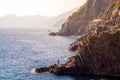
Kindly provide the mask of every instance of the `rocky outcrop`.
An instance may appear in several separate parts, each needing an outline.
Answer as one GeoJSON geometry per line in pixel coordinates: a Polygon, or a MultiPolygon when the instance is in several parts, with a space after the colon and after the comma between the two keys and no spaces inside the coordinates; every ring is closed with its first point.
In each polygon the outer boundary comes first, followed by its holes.
{"type": "Polygon", "coordinates": [[[120,27],[120,7],[116,7],[116,5],[113,11],[110,16],[110,19],[108,21],[107,19],[105,23],[108,25],[110,25],[114,27],[120,27]]]}
{"type": "Polygon", "coordinates": [[[120,77],[120,53],[119,55],[120,51],[119,49],[120,47],[120,31],[115,31],[117,32],[109,32],[111,33],[105,32],[101,32],[97,35],[98,34],[91,35],[87,35],[79,39],[75,42],[69,47],[69,50],[74,51],[78,52],[76,53],[78,54],[74,57],[76,61],[75,61],[76,63],[75,64],[81,68],[79,69],[84,68],[84,72],[85,74],[100,75],[118,76],[120,77]],[[77,46],[79,47],[76,47],[77,46]]]}
{"type": "MultiPolygon", "coordinates": [[[[90,28],[87,28],[87,30],[93,29],[89,32],[90,33],[83,36],[82,37],[77,39],[77,41],[73,42],[68,49],[71,51],[75,51],[76,53],[76,55],[68,58],[67,62],[64,64],[59,64],[51,66],[46,68],[42,68],[36,69],[36,72],[48,72],[60,75],[92,75],[105,76],[120,77],[120,7],[115,5],[114,4],[113,9],[110,13],[109,11],[110,14],[103,18],[106,20],[102,21],[100,19],[96,19],[92,21],[89,25],[90,28]],[[93,24],[94,22],[94,26],[93,24]],[[92,24],[92,28],[91,26],[92,24]]],[[[105,13],[102,13],[102,15],[103,17],[105,13]]]]}
{"type": "MultiPolygon", "coordinates": [[[[114,6],[114,10],[112,12],[111,10],[111,15],[108,15],[107,18],[109,20],[106,20],[102,23],[104,23],[102,27],[96,27],[96,30],[93,32],[78,39],[70,45],[69,50],[72,51],[76,51],[77,53],[75,57],[74,55],[74,61],[75,59],[74,65],[79,66],[79,70],[81,70],[81,68],[83,68],[84,74],[100,75],[107,76],[115,76],[120,77],[120,53],[119,47],[120,49],[120,14],[119,16],[120,11],[120,7],[118,6],[114,6]]],[[[78,68],[77,66],[76,68],[78,68]]]]}
{"type": "MultiPolygon", "coordinates": [[[[58,32],[57,35],[61,35],[66,36],[77,35],[75,36],[80,35],[81,35],[89,33],[91,31],[90,27],[92,27],[91,23],[93,24],[94,19],[98,18],[98,16],[99,16],[105,11],[108,6],[109,5],[116,0],[87,0],[87,1],[78,11],[73,13],[62,26],[63,27],[59,30],[59,34],[58,32]]],[[[99,18],[101,18],[100,16],[99,18]]]]}
{"type": "MultiPolygon", "coordinates": [[[[82,37],[77,39],[77,41],[73,42],[68,49],[71,51],[75,51],[76,53],[76,55],[68,58],[67,62],[64,64],[55,64],[49,67],[42,68],[38,68],[34,71],[37,72],[48,72],[60,75],[92,75],[105,76],[109,76],[120,77],[120,6],[115,3],[117,2],[112,2],[115,0],[87,0],[87,3],[83,6],[77,12],[73,13],[73,15],[69,17],[67,21],[63,24],[62,29],[57,34],[57,35],[66,35],[64,36],[75,35],[80,35],[85,34],[82,37]]],[[[56,35],[56,34],[57,33],[51,33],[51,35],[56,35]]]]}
{"type": "Polygon", "coordinates": [[[48,72],[53,73],[59,75],[90,75],[103,76],[120,77],[120,44],[120,31],[118,28],[118,30],[110,32],[103,31],[96,34],[96,33],[84,36],[80,38],[75,42],[70,45],[69,50],[71,51],[75,51],[77,52],[75,56],[69,57],[66,63],[64,64],[56,64],[49,67],[42,68],[38,68],[34,71],[39,73],[44,72],[48,72]]]}

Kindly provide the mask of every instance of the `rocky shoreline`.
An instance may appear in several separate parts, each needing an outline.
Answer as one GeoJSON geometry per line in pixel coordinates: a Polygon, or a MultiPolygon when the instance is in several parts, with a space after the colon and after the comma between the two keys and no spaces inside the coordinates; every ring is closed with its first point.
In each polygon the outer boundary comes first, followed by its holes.
{"type": "MultiPolygon", "coordinates": [[[[74,27],[71,23],[73,22],[70,22],[63,24],[62,30],[59,31],[61,32],[54,33],[54,32],[49,34],[54,36],[57,35],[63,35],[65,36],[74,35],[74,33],[79,28],[82,30],[79,30],[80,32],[85,30],[84,34],[85,35],[80,38],[79,38],[74,42],[72,43],[68,49],[71,51],[75,51],[76,53],[76,55],[68,58],[67,62],[64,64],[55,64],[49,67],[40,68],[36,68],[35,71],[35,72],[40,73],[44,72],[48,72],[59,75],[70,75],[74,76],[79,75],[77,76],[86,75],[100,76],[119,77],[120,79],[120,7],[119,2],[114,2],[114,0],[102,0],[101,2],[105,3],[104,2],[104,1],[108,2],[106,6],[104,3],[104,10],[101,10],[101,19],[96,19],[89,23],[89,26],[86,26],[81,29],[80,24],[78,25],[79,24],[74,24],[74,27]],[[112,4],[108,6],[108,3],[112,3],[112,4]],[[77,25],[77,27],[75,26],[77,25]],[[87,34],[86,32],[87,30],[87,34]],[[103,20],[105,21],[102,21],[103,20]],[[72,31],[74,32],[71,32],[72,31]],[[64,33],[66,34],[63,34],[64,33]]],[[[90,10],[90,11],[96,11],[97,10],[95,6],[97,6],[97,8],[100,8],[100,6],[95,5],[95,4],[99,3],[100,0],[87,0],[87,1],[89,5],[93,3],[95,3],[93,9],[92,7],[90,10]]],[[[88,10],[89,12],[89,8],[85,10],[88,10]]],[[[86,17],[90,17],[88,16],[86,15],[86,17]]],[[[79,36],[81,35],[79,32],[79,36]]],[[[87,4],[87,8],[88,8],[88,6],[87,4]]],[[[97,15],[98,17],[98,14],[97,15]]]]}
{"type": "Polygon", "coordinates": [[[89,75],[95,76],[112,77],[120,77],[120,63],[119,65],[120,57],[120,53],[119,55],[120,49],[120,31],[112,32],[113,33],[103,32],[99,33],[99,35],[97,34],[95,34],[91,36],[88,35],[84,36],[76,41],[77,42],[72,43],[69,48],[70,51],[75,51],[78,53],[75,56],[69,57],[66,63],[64,64],[55,64],[51,66],[47,67],[40,68],[36,68],[35,71],[37,73],[47,72],[52,73],[58,75],[70,75],[74,76],[89,75]],[[115,41],[115,42],[113,41],[114,39],[115,41]]]}

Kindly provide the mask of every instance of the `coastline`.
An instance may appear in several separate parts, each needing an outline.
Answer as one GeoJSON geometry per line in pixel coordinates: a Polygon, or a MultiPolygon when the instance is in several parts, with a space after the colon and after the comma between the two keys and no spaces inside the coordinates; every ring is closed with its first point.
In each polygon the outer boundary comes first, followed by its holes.
{"type": "MultiPolygon", "coordinates": [[[[62,27],[62,28],[59,32],[55,32],[49,33],[49,35],[56,36],[56,35],[63,36],[68,36],[76,38],[77,40],[71,44],[70,45],[68,49],[68,50],[76,52],[76,55],[74,56],[69,57],[66,63],[64,64],[55,64],[48,67],[38,68],[37,67],[35,72],[40,73],[45,72],[49,72],[58,75],[70,75],[74,76],[87,75],[99,76],[110,77],[119,77],[120,79],[120,53],[119,55],[120,49],[120,13],[120,6],[116,5],[114,2],[114,0],[109,0],[105,3],[107,3],[107,5],[103,4],[104,6],[104,10],[103,10],[98,6],[95,5],[96,4],[100,3],[98,0],[96,1],[93,0],[93,1],[88,0],[87,3],[83,6],[88,8],[88,12],[89,12],[89,8],[91,11],[96,11],[94,18],[101,16],[101,19],[98,19],[101,21],[94,21],[93,17],[89,16],[86,12],[85,21],[87,17],[93,19],[85,28],[79,27],[81,26],[77,24],[83,24],[81,23],[77,23],[74,21],[75,17],[79,17],[74,15],[69,18],[68,17],[69,22],[65,22],[62,27]],[[88,5],[92,5],[94,2],[93,9],[90,8],[89,7],[88,5]],[[95,7],[97,7],[101,9],[101,10],[102,11],[99,12],[95,7]],[[111,1],[113,5],[112,8],[113,9],[112,11],[110,5],[111,1]],[[76,35],[83,35],[81,36],[74,36],[76,35]],[[100,12],[103,14],[100,15],[100,13],[100,12]],[[76,28],[73,27],[77,26],[76,27],[76,28]],[[73,21],[72,19],[73,17],[73,21]]],[[[101,4],[104,3],[104,0],[101,3],[101,4]]],[[[76,14],[78,14],[78,13],[76,11],[76,14]]],[[[84,12],[85,8],[83,10],[84,12]]],[[[81,15],[83,14],[79,14],[81,15]]]]}
{"type": "MultiPolygon", "coordinates": [[[[111,67],[112,72],[109,69],[110,67],[108,66],[109,65],[114,66],[114,64],[110,64],[112,63],[112,61],[114,62],[114,60],[115,59],[111,60],[111,63],[108,62],[104,60],[108,60],[113,56],[111,56],[107,58],[103,58],[107,55],[110,55],[106,52],[109,52],[109,49],[104,53],[101,54],[101,50],[104,50],[103,48],[101,49],[100,48],[102,47],[98,46],[97,48],[99,48],[100,50],[97,54],[96,51],[96,50],[98,50],[93,48],[97,45],[101,45],[101,42],[98,41],[104,39],[106,44],[108,39],[109,40],[110,40],[115,38],[116,39],[115,35],[119,35],[117,37],[118,37],[117,39],[119,39],[119,38],[120,31],[116,31],[116,33],[115,31],[113,36],[112,33],[113,32],[102,32],[98,34],[100,35],[96,34],[88,35],[82,37],[78,39],[77,40],[77,41],[72,43],[69,48],[69,49],[67,50],[76,52],[75,56],[72,56],[67,58],[67,62],[64,64],[55,64],[48,67],[36,68],[35,71],[36,73],[40,73],[47,72],[52,73],[58,75],[62,75],[79,76],[91,76],[108,77],[114,77],[118,78],[120,77],[119,72],[119,63],[118,61],[117,59],[116,61],[117,63],[115,63],[117,66],[114,68],[111,67]],[[97,43],[92,44],[91,45],[91,41],[94,41],[98,43],[96,44],[97,43]],[[103,65],[106,67],[103,67],[99,68],[98,65],[103,65]],[[100,61],[97,61],[97,57],[99,57],[100,61]],[[108,71],[109,72],[104,72],[105,69],[106,71],[108,67],[108,71]],[[88,60],[89,62],[92,58],[92,62],[89,63],[88,60]],[[98,71],[102,69],[103,70],[102,72],[98,71]],[[85,43],[83,44],[84,43],[79,43],[81,41],[85,43]],[[88,47],[91,46],[89,51],[88,47]],[[89,45],[87,46],[87,48],[85,44],[89,45]],[[94,67],[95,67],[95,69],[91,68],[94,67]],[[106,63],[108,64],[107,66],[106,64],[106,63]],[[96,38],[98,39],[93,39],[96,38]],[[86,42],[83,41],[85,40],[86,42]],[[85,61],[80,61],[83,60],[85,61]],[[91,52],[92,50],[92,54],[91,52]],[[103,61],[104,63],[102,63],[103,61]],[[116,70],[117,68],[117,72],[116,70]],[[97,64],[94,64],[95,63],[97,64]],[[99,72],[96,72],[97,71],[99,72]],[[92,73],[93,72],[95,73],[92,73]]],[[[114,48],[112,49],[118,49],[118,47],[114,48]]],[[[102,46],[107,46],[103,44],[102,46]]],[[[116,46],[120,46],[118,45],[120,44],[116,45],[116,46]]],[[[117,43],[116,41],[115,45],[117,43]]],[[[110,47],[109,45],[108,49],[110,47]]],[[[116,54],[118,53],[113,53],[116,54]]],[[[120,58],[116,58],[118,59],[119,59],[120,58]]],[[[120,56],[116,56],[118,57],[120,56]]]]}

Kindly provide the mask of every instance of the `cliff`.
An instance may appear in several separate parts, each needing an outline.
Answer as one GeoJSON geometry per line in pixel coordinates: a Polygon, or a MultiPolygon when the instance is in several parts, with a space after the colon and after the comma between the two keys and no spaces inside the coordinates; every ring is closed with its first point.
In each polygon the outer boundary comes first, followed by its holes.
{"type": "Polygon", "coordinates": [[[92,29],[93,30],[88,33],[90,34],[87,34],[82,37],[77,39],[77,41],[73,42],[68,49],[71,51],[75,51],[76,53],[76,55],[68,58],[67,62],[64,64],[56,64],[46,68],[39,68],[34,71],[37,72],[48,72],[60,75],[90,75],[105,76],[120,77],[120,6],[115,3],[117,2],[113,2],[114,6],[113,5],[112,10],[110,6],[109,6],[102,12],[100,16],[105,19],[103,20],[105,21],[99,22],[99,19],[92,21],[89,25],[90,29],[92,29]],[[93,24],[93,23],[97,23],[94,25],[93,24]],[[91,26],[92,24],[93,26],[91,26]]]}
{"type": "Polygon", "coordinates": [[[118,30],[114,32],[100,32],[99,34],[95,34],[83,36],[83,37],[79,39],[75,42],[70,45],[69,50],[77,52],[75,56],[69,57],[66,63],[64,64],[56,64],[49,67],[42,68],[38,68],[34,71],[39,73],[44,72],[48,72],[53,73],[59,75],[79,75],[77,76],[86,75],[105,76],[115,77],[120,77],[120,53],[120,30],[118,30]]]}
{"type": "Polygon", "coordinates": [[[79,67],[77,71],[82,72],[84,74],[96,75],[109,76],[115,76],[120,77],[120,53],[119,55],[120,49],[119,51],[120,45],[120,31],[116,31],[114,32],[101,32],[97,35],[98,34],[91,35],[87,35],[79,39],[70,46],[69,50],[74,51],[78,52],[77,53],[76,56],[73,57],[75,61],[70,60],[72,61],[70,62],[75,65],[76,66],[78,66],[73,68],[75,68],[79,67]]]}
{"type": "Polygon", "coordinates": [[[78,68],[79,73],[82,72],[84,74],[96,75],[109,76],[115,76],[120,77],[120,53],[119,47],[120,49],[120,6],[114,5],[113,10],[112,9],[111,14],[106,16],[106,20],[105,20],[103,25],[106,27],[96,27],[96,30],[94,32],[84,36],[78,39],[70,45],[69,50],[71,51],[75,51],[78,53],[75,56],[70,58],[72,60],[69,63],[71,62],[73,65],[78,66],[73,68],[78,68]],[[110,28],[110,29],[107,28],[111,27],[110,28]]]}
{"type": "Polygon", "coordinates": [[[76,35],[74,36],[79,35],[87,34],[89,31],[90,30],[88,26],[90,26],[88,25],[92,23],[91,22],[95,19],[100,15],[101,15],[104,10],[105,12],[105,10],[108,6],[109,4],[116,0],[87,0],[87,2],[81,7],[80,8],[80,9],[72,14],[66,21],[62,26],[62,28],[60,29],[58,33],[55,34],[59,35],[66,36],[76,35]]]}

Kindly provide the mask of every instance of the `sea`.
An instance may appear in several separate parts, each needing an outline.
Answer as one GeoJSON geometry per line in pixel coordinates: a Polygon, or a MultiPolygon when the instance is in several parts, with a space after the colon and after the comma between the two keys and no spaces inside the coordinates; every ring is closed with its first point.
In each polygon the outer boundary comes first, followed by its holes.
{"type": "MultiPolygon", "coordinates": [[[[0,31],[0,80],[101,80],[101,78],[92,76],[70,76],[64,75],[66,76],[60,76],[48,73],[31,73],[31,69],[32,70],[35,68],[46,67],[51,65],[57,63],[57,60],[60,60],[60,64],[65,63],[68,57],[75,55],[75,54],[76,53],[67,51],[68,46],[69,48],[70,43],[74,42],[76,39],[72,37],[56,36],[51,36],[47,34],[53,29],[44,28],[46,29],[41,28],[37,29],[39,28],[1,28],[0,31]]],[[[109,80],[115,80],[113,79],[106,79],[109,80]]]]}

